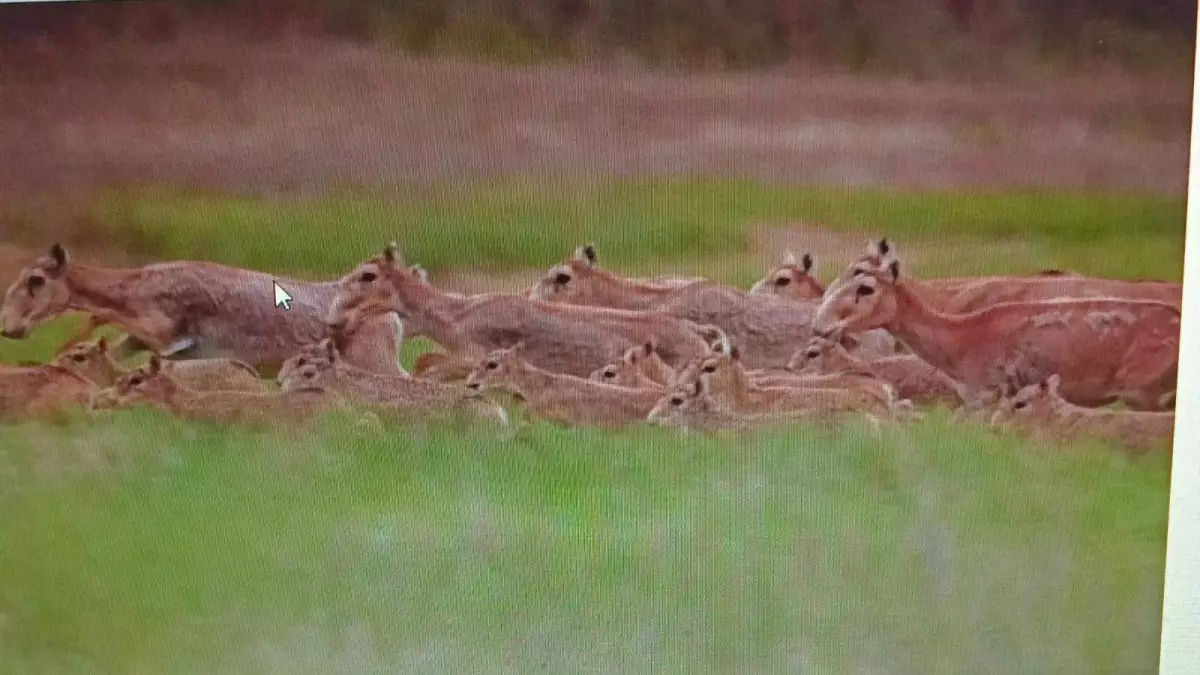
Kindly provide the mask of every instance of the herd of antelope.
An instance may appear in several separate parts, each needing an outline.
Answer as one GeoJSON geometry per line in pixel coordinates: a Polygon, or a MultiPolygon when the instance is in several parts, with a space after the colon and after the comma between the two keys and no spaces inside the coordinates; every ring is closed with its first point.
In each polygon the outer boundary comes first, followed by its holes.
{"type": "Polygon", "coordinates": [[[394,243],[338,281],[308,282],[206,262],[176,261],[123,270],[74,263],[60,244],[19,272],[0,306],[0,337],[21,340],[44,322],[74,310],[90,315],[84,330],[61,347],[53,363],[0,366],[0,419],[21,419],[74,405],[97,411],[137,405],[152,405],[180,416],[232,424],[306,424],[326,409],[350,409],[377,423],[381,414],[422,416],[457,411],[486,423],[510,425],[509,414],[497,400],[518,401],[532,416],[570,426],[618,426],[647,423],[701,430],[748,427],[804,419],[827,420],[857,413],[877,424],[899,423],[937,405],[1002,428],[1053,436],[1103,435],[1135,449],[1168,446],[1173,432],[1182,292],[1181,283],[1103,279],[1054,270],[1025,275],[918,280],[909,278],[887,240],[880,240],[825,288],[814,276],[812,255],[794,256],[746,290],[695,277],[626,278],[598,264],[596,248],[588,244],[549,269],[528,292],[467,295],[439,289],[419,265],[408,266],[394,243]],[[426,336],[442,349],[419,357],[410,374],[399,363],[404,337],[426,336]],[[271,304],[276,280],[294,297],[289,310],[271,304]],[[88,338],[100,326],[112,326],[125,334],[113,343],[88,338]],[[149,362],[128,371],[119,363],[148,351],[149,362]]]}

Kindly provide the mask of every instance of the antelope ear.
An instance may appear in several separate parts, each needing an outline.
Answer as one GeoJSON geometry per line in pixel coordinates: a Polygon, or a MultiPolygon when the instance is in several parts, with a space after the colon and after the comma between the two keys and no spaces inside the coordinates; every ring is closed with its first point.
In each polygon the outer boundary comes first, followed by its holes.
{"type": "Polygon", "coordinates": [[[108,343],[106,337],[102,336],[97,340],[96,346],[101,353],[107,353],[108,349],[108,343]]]}
{"type": "Polygon", "coordinates": [[[383,253],[384,260],[390,264],[395,264],[402,261],[402,257],[397,242],[391,241],[386,246],[383,253]]]}
{"type": "Polygon", "coordinates": [[[736,345],[730,347],[729,352],[730,358],[734,361],[740,361],[741,353],[740,347],[736,345]]]}
{"type": "Polygon", "coordinates": [[[801,268],[803,272],[808,273],[813,269],[814,261],[810,253],[805,253],[801,259],[801,268]]]}
{"type": "Polygon", "coordinates": [[[643,345],[642,350],[645,356],[650,356],[654,353],[655,349],[655,342],[652,340],[647,340],[643,345]]]}
{"type": "Polygon", "coordinates": [[[891,273],[893,281],[898,281],[900,277],[900,265],[899,260],[892,260],[889,266],[889,270],[891,273]]]}
{"type": "Polygon", "coordinates": [[[69,257],[67,252],[61,244],[56,242],[50,247],[50,256],[55,264],[55,271],[60,270],[66,266],[69,261],[69,257]]]}
{"type": "Polygon", "coordinates": [[[594,243],[588,243],[576,249],[574,257],[578,260],[585,262],[590,267],[596,266],[597,258],[594,243]]]}
{"type": "Polygon", "coordinates": [[[161,368],[161,360],[157,354],[152,354],[148,363],[148,370],[149,374],[157,374],[161,368]]]}
{"type": "Polygon", "coordinates": [[[877,247],[878,253],[882,256],[886,256],[890,251],[890,245],[886,237],[879,239],[877,247]]]}
{"type": "Polygon", "coordinates": [[[428,283],[428,272],[419,264],[415,264],[409,267],[411,274],[423,283],[428,283]]]}
{"type": "Polygon", "coordinates": [[[704,392],[705,389],[704,378],[700,377],[702,378],[697,378],[693,384],[693,396],[701,396],[704,392]]]}

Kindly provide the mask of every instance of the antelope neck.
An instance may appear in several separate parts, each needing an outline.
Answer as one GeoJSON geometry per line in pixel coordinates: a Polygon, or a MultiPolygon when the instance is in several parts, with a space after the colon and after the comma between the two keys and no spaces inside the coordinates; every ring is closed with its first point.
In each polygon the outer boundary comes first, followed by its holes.
{"type": "Polygon", "coordinates": [[[965,327],[957,317],[941,314],[929,306],[902,281],[895,284],[896,311],[894,317],[883,327],[900,339],[924,360],[941,370],[952,372],[953,366],[959,359],[965,327]]]}

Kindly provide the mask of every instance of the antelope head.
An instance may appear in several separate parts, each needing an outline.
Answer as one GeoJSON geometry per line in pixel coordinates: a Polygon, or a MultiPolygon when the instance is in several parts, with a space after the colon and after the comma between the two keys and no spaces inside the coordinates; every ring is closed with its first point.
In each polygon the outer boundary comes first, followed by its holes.
{"type": "Polygon", "coordinates": [[[552,267],[536,282],[530,292],[530,297],[541,300],[560,301],[567,301],[572,298],[586,296],[592,281],[597,275],[597,258],[595,246],[589,243],[577,248],[571,257],[552,267]]]}
{"type": "Polygon", "coordinates": [[[784,264],[778,267],[752,286],[749,292],[755,294],[774,294],[796,299],[820,299],[825,290],[813,275],[814,261],[810,253],[805,253],[798,259],[789,250],[784,264]]]}
{"type": "Polygon", "coordinates": [[[897,305],[895,288],[900,279],[900,265],[898,260],[892,260],[885,268],[879,268],[858,262],[850,266],[840,279],[830,285],[815,313],[812,325],[815,334],[826,337],[854,333],[887,326],[896,317],[897,305]]]}
{"type": "Polygon", "coordinates": [[[12,339],[23,339],[31,331],[46,322],[61,315],[70,309],[72,294],[66,276],[69,264],[69,257],[66,250],[56,242],[50,249],[48,255],[39,258],[19,272],[15,280],[6,291],[0,311],[0,336],[12,339]]]}
{"type": "Polygon", "coordinates": [[[353,333],[366,319],[393,311],[404,321],[414,312],[413,302],[407,292],[415,286],[425,286],[419,274],[406,266],[397,245],[393,242],[387,246],[382,254],[366,261],[340,280],[338,293],[326,317],[327,328],[332,335],[348,335],[353,333]]]}

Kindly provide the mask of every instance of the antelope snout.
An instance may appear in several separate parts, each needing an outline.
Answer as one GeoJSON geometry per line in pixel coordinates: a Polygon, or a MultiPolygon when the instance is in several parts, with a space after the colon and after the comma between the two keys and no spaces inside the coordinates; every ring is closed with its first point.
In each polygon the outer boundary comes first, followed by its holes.
{"type": "Polygon", "coordinates": [[[8,328],[0,329],[0,337],[16,340],[22,339],[27,335],[27,330],[22,327],[17,328],[8,328]]]}
{"type": "Polygon", "coordinates": [[[466,385],[469,390],[475,391],[479,391],[482,386],[480,382],[468,382],[466,385]]]}

